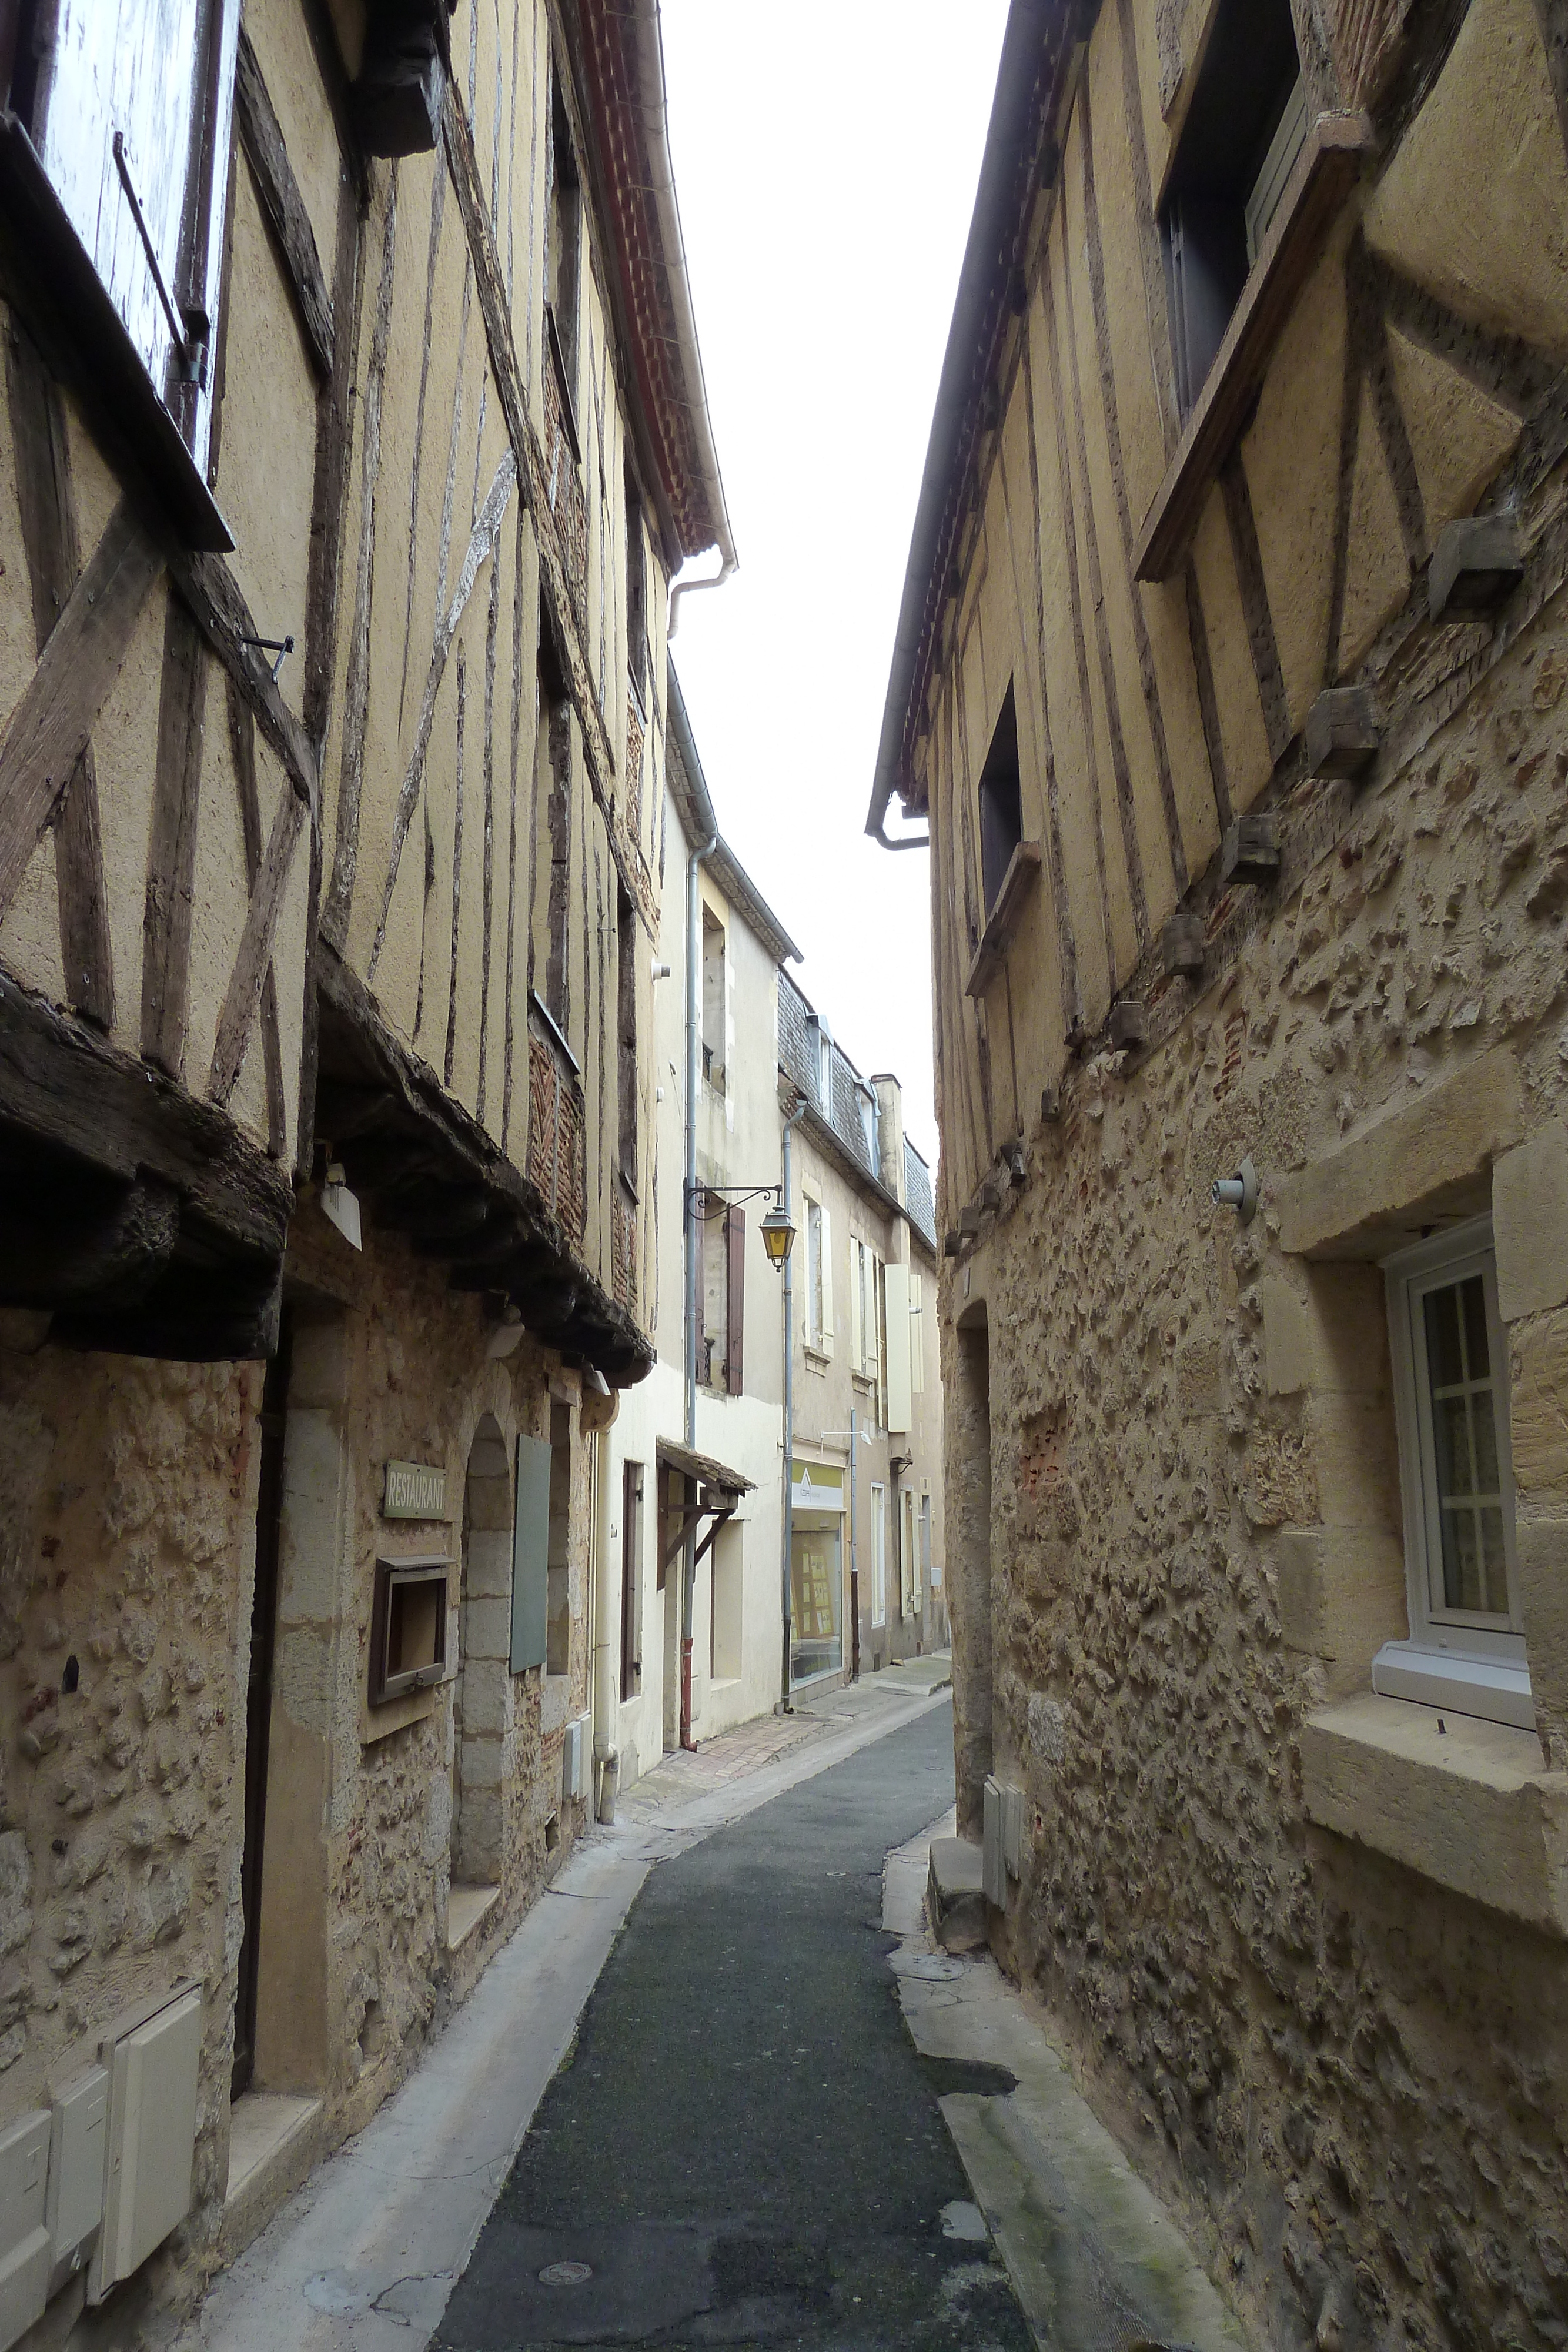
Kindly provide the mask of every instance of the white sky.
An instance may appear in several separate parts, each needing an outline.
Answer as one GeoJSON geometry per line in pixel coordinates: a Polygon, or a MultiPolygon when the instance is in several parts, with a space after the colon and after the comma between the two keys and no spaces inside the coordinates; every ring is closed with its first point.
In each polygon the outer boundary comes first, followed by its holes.
{"type": "Polygon", "coordinates": [[[888,855],[863,835],[902,584],[936,392],[975,192],[1006,15],[1006,0],[661,0],[672,147],[711,413],[740,569],[721,592],[682,598],[674,655],[705,772],[725,835],[805,958],[791,971],[862,1073],[894,1069],[904,1083],[906,1130],[935,1167],[926,854],[888,855]]]}

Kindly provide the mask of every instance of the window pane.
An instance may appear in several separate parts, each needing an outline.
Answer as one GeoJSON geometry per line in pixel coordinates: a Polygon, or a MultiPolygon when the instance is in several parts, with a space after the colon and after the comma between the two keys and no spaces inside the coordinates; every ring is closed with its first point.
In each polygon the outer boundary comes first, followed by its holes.
{"type": "Polygon", "coordinates": [[[1500,1475],[1493,1398],[1489,1391],[1475,1393],[1472,1402],[1472,1433],[1474,1447],[1475,1493],[1481,1496],[1497,1496],[1500,1492],[1500,1475]]]}
{"type": "Polygon", "coordinates": [[[1467,1496],[1473,1492],[1471,1473],[1468,1401],[1463,1393],[1433,1399],[1434,1442],[1439,1497],[1445,1502],[1454,1496],[1467,1496]]]}
{"type": "Polygon", "coordinates": [[[1427,1292],[1423,1302],[1430,1378],[1434,1390],[1461,1382],[1465,1375],[1459,1333],[1458,1285],[1427,1292]]]}
{"type": "Polygon", "coordinates": [[[1490,1354],[1484,1288],[1480,1275],[1469,1276],[1460,1286],[1461,1291],[1468,1376],[1472,1381],[1487,1379],[1490,1375],[1490,1354]]]}
{"type": "Polygon", "coordinates": [[[1469,1612],[1479,1612],[1484,1607],[1482,1569],[1475,1513],[1467,1506],[1444,1507],[1440,1512],[1444,1560],[1444,1601],[1448,1609],[1469,1612]]]}
{"type": "Polygon", "coordinates": [[[1486,1507],[1479,1512],[1483,1596],[1480,1604],[1483,1610],[1498,1614],[1508,1613],[1507,1573],[1503,1517],[1500,1507],[1486,1507]]]}

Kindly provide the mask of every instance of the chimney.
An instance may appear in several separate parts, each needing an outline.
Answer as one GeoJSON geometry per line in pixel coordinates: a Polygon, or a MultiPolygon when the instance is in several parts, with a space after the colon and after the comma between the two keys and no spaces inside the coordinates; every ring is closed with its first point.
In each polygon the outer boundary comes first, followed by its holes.
{"type": "Polygon", "coordinates": [[[870,1082],[877,1098],[879,1114],[880,1180],[884,1189],[893,1194],[902,1207],[906,1206],[904,1138],[900,1080],[891,1073],[874,1075],[870,1082]]]}

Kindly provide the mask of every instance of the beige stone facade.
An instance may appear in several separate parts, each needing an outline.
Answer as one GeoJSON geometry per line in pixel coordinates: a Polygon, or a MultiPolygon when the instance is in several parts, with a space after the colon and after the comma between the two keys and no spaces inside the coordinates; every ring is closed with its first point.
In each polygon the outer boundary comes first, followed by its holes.
{"type": "Polygon", "coordinates": [[[1563,403],[1568,209],[1561,39],[1552,10],[1500,0],[1448,9],[1107,5],[1014,8],[911,567],[871,825],[896,793],[931,831],[949,1532],[961,1828],[984,1836],[988,1780],[1024,1793],[1023,1850],[992,1876],[992,1947],[1043,2001],[1129,2149],[1183,2210],[1260,2339],[1282,2346],[1554,2346],[1568,2327],[1568,1716],[1564,966],[1563,403]]]}
{"type": "Polygon", "coordinates": [[[53,2214],[63,2092],[101,2065],[111,2148],[133,2065],[167,2144],[158,2175],[110,2162],[95,2221],[67,2247],[39,2212],[6,2216],[6,2322],[61,2342],[86,2305],[97,2342],[164,2330],[320,2156],[367,2120],[568,1852],[589,1807],[594,1436],[653,1360],[653,961],[659,931],[668,583],[687,557],[731,550],[668,193],[656,7],[362,8],[196,0],[189,56],[136,47],[156,10],[119,9],[112,121],[71,0],[53,46],[0,26],[0,247],[8,311],[0,465],[0,2135],[39,2134],[53,2214]]]}
{"type": "Polygon", "coordinates": [[[864,1077],[788,975],[779,975],[778,1075],[784,1117],[791,1121],[792,1213],[798,1230],[793,1265],[792,1670],[797,1680],[873,1673],[893,1661],[945,1648],[948,1639],[943,1475],[943,1428],[933,1194],[929,1169],[904,1134],[901,1083],[891,1074],[864,1077]]]}

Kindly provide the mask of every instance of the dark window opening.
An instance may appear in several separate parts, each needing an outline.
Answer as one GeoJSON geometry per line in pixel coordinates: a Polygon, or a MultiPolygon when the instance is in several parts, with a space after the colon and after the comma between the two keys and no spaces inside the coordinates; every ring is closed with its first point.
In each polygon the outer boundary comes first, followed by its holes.
{"type": "Polygon", "coordinates": [[[538,811],[536,846],[535,910],[530,939],[530,986],[538,989],[537,970],[540,950],[545,969],[542,1002],[563,1038],[568,1034],[571,820],[571,717],[560,666],[548,629],[541,624],[538,652],[536,753],[536,804],[538,811]]]}
{"type": "Polygon", "coordinates": [[[649,661],[647,639],[646,554],[643,508],[640,495],[629,469],[625,477],[626,554],[626,622],[628,674],[640,702],[645,710],[649,661]]]}
{"type": "Polygon", "coordinates": [[[981,775],[978,791],[983,891],[987,916],[992,911],[1013,854],[1022,839],[1021,794],[1014,691],[1009,682],[981,775]]]}
{"type": "Polygon", "coordinates": [[[622,1177],[635,1194],[638,1189],[637,1009],[636,974],[637,923],[632,900],[625,891],[617,892],[617,1004],[619,1135],[620,1166],[622,1177]]]}
{"type": "Polygon", "coordinates": [[[549,147],[547,162],[549,190],[547,216],[546,296],[559,347],[569,404],[575,414],[579,303],[578,295],[580,199],[580,177],[559,75],[552,75],[549,147]]]}
{"type": "Polygon", "coordinates": [[[641,1674],[641,1601],[644,1471],[643,1464],[628,1461],[623,1464],[622,1636],[621,1643],[621,1699],[627,1702],[637,1696],[641,1674]]]}
{"type": "Polygon", "coordinates": [[[1305,136],[1307,110],[1289,0],[1223,0],[1181,135],[1162,218],[1178,401],[1185,419],[1201,392],[1305,136]]]}

